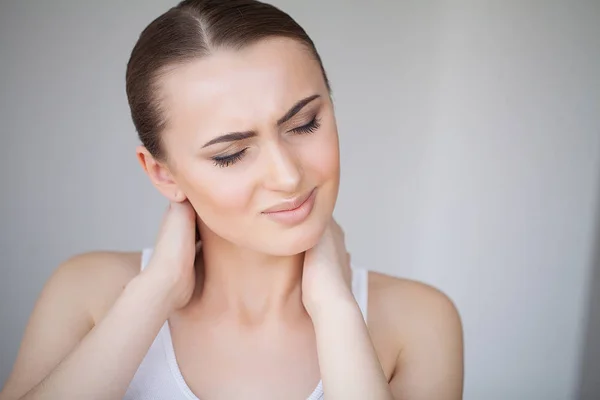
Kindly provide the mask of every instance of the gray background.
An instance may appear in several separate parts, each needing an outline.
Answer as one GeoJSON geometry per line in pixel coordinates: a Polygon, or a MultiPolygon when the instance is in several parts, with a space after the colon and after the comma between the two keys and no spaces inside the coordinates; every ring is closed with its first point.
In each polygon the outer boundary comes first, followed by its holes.
{"type": "MultiPolygon", "coordinates": [[[[343,173],[341,194],[336,214],[346,231],[355,263],[375,270],[416,279],[438,286],[454,299],[463,317],[466,346],[465,399],[553,400],[600,395],[600,274],[598,270],[600,235],[600,1],[385,1],[279,0],[274,2],[295,17],[311,34],[321,52],[333,84],[341,138],[343,173]]],[[[175,2],[166,0],[90,1],[60,0],[3,0],[0,4],[0,202],[0,384],[9,374],[26,321],[43,283],[59,263],[73,254],[94,249],[136,249],[151,245],[165,204],[135,163],[134,150],[137,140],[129,115],[124,90],[124,71],[130,50],[143,27],[175,2]]]]}

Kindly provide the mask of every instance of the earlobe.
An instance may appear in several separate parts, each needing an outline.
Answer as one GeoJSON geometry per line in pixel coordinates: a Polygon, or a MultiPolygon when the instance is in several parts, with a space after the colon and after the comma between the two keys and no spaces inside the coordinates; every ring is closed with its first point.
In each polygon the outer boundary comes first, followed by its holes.
{"type": "Polygon", "coordinates": [[[173,195],[171,199],[172,201],[180,203],[185,201],[187,200],[187,196],[182,192],[180,190],[176,190],[173,195]]]}
{"type": "Polygon", "coordinates": [[[164,163],[156,160],[145,147],[140,145],[136,149],[137,158],[144,171],[148,176],[155,187],[168,199],[175,202],[184,202],[188,197],[180,190],[169,169],[164,163]]]}

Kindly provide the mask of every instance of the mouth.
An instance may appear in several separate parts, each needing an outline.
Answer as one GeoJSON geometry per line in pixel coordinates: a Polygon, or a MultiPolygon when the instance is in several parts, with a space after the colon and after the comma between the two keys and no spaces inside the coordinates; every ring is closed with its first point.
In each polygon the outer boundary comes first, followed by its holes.
{"type": "Polygon", "coordinates": [[[305,220],[310,214],[314,206],[316,194],[316,188],[313,188],[311,191],[305,194],[285,201],[262,212],[262,214],[278,222],[290,225],[299,223],[305,220]]]}
{"type": "Polygon", "coordinates": [[[288,212],[293,211],[299,208],[312,196],[316,189],[312,189],[311,191],[305,194],[285,201],[262,212],[264,214],[270,214],[275,213],[288,212]]]}

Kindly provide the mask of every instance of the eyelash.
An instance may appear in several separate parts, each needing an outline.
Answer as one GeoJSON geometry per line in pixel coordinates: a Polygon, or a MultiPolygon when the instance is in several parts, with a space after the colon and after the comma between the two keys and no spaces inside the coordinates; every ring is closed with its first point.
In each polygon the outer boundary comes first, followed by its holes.
{"type": "Polygon", "coordinates": [[[310,122],[302,126],[292,129],[291,132],[298,133],[312,133],[316,131],[320,126],[320,120],[319,120],[316,115],[310,122]]]}
{"type": "MultiPolygon", "coordinates": [[[[244,149],[234,154],[226,156],[212,158],[216,166],[223,168],[234,164],[240,160],[244,155],[248,148],[244,148],[244,149]]],[[[310,134],[314,132],[319,129],[320,125],[319,119],[315,116],[310,122],[304,125],[290,130],[292,132],[299,134],[310,134]]]]}
{"type": "Polygon", "coordinates": [[[226,156],[218,157],[213,157],[213,160],[216,166],[221,167],[227,167],[235,163],[241,159],[247,150],[249,148],[244,148],[244,149],[234,154],[226,156]]]}

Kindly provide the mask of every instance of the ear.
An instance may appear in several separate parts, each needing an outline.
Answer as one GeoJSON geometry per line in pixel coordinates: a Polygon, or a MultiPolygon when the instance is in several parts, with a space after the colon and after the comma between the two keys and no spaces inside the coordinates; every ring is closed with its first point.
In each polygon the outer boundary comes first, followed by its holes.
{"type": "Polygon", "coordinates": [[[145,147],[140,145],[141,146],[136,147],[136,155],[140,164],[150,179],[152,183],[165,197],[174,202],[182,202],[188,199],[187,197],[179,187],[173,177],[172,173],[166,163],[157,161],[149,152],[145,147]]]}

